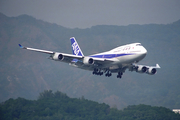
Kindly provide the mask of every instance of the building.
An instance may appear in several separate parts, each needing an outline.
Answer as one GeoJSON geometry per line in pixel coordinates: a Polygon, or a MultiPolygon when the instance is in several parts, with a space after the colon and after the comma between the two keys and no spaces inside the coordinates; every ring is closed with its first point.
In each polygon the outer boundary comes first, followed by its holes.
{"type": "Polygon", "coordinates": [[[180,109],[173,109],[172,111],[176,113],[179,113],[180,115],[180,109]]]}

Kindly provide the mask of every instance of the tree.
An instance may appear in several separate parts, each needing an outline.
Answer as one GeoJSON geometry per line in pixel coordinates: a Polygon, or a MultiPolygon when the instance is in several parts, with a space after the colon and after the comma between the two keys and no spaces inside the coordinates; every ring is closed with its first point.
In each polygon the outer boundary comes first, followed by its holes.
{"type": "Polygon", "coordinates": [[[40,93],[38,100],[39,99],[50,98],[54,97],[54,95],[52,91],[53,90],[44,90],[44,92],[40,93]]]}

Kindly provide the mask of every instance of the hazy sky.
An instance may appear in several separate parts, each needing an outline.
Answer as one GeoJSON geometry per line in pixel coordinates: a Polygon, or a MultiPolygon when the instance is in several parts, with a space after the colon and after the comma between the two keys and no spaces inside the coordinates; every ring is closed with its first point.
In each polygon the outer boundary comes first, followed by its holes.
{"type": "Polygon", "coordinates": [[[88,28],[92,26],[99,25],[118,25],[141,24],[148,24],[150,23],[165,24],[174,22],[180,19],[180,0],[0,0],[0,12],[8,16],[18,16],[24,14],[30,15],[34,17],[51,23],[55,23],[62,26],[70,28],[88,28]]]}

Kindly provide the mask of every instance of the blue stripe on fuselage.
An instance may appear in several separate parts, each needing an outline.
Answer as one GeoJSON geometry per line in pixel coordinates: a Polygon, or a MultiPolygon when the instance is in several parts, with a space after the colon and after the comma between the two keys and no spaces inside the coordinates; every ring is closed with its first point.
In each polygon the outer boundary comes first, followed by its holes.
{"type": "Polygon", "coordinates": [[[89,56],[89,57],[102,58],[113,58],[123,56],[129,55],[133,55],[133,53],[129,53],[125,54],[126,53],[122,54],[109,54],[97,55],[89,56]]]}

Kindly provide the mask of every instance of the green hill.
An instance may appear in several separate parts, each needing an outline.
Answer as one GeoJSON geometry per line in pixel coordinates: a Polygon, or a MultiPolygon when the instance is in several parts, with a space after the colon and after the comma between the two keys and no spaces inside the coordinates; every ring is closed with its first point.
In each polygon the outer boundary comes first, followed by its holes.
{"type": "Polygon", "coordinates": [[[80,99],[74,98],[70,98],[65,94],[58,91],[54,93],[50,90],[45,90],[44,92],[40,93],[38,100],[29,100],[22,98],[12,99],[12,98],[0,104],[0,119],[7,120],[17,120],[15,119],[22,120],[28,119],[45,120],[99,120],[132,120],[130,119],[137,120],[144,120],[142,119],[149,120],[178,120],[180,119],[180,115],[175,113],[168,109],[163,107],[155,107],[144,105],[137,105],[129,106],[123,110],[118,110],[115,108],[111,108],[107,105],[103,103],[101,104],[88,100],[83,97],[79,98],[80,99]]]}
{"type": "Polygon", "coordinates": [[[84,96],[88,99],[102,103],[106,103],[111,106],[117,106],[117,108],[121,109],[130,105],[146,104],[156,106],[163,106],[171,109],[180,108],[180,90],[179,83],[180,85],[179,63],[180,59],[179,55],[180,47],[180,20],[166,25],[151,24],[145,25],[111,26],[113,25],[100,25],[85,29],[69,29],[59,25],[53,24],[40,20],[39,20],[27,15],[23,15],[16,17],[8,17],[0,13],[0,84],[0,102],[4,101],[10,98],[14,98],[21,97],[32,100],[37,99],[39,93],[48,89],[55,91],[59,90],[74,98],[78,98],[84,96]],[[156,75],[153,76],[126,71],[122,79],[117,79],[114,73],[112,77],[108,78],[104,76],[94,76],[91,72],[78,69],[63,63],[54,61],[47,59],[50,56],[43,54],[37,53],[20,49],[18,45],[20,43],[25,46],[67,53],[71,53],[70,37],[75,36],[85,55],[106,51],[118,46],[129,43],[140,42],[148,51],[146,58],[138,64],[154,65],[158,62],[161,67],[156,75]]]}

